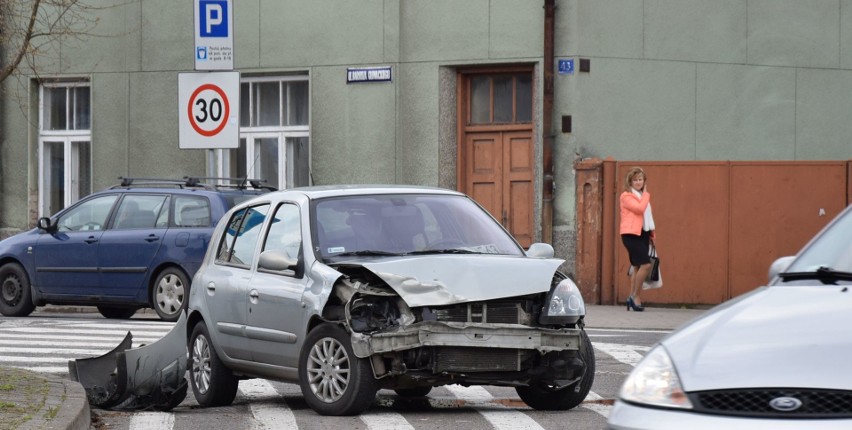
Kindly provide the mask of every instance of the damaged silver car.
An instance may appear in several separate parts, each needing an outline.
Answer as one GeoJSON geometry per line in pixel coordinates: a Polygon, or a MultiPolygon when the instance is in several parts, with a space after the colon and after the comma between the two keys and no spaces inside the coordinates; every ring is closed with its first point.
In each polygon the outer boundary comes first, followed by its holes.
{"type": "Polygon", "coordinates": [[[535,244],[525,251],[484,209],[462,193],[435,188],[346,186],[300,188],[266,194],[234,208],[218,224],[205,259],[192,282],[187,323],[189,380],[196,399],[203,407],[227,405],[234,401],[239,378],[263,378],[298,383],[308,405],[322,415],[353,415],[371,406],[378,388],[394,389],[399,396],[424,396],[434,387],[449,384],[513,386],[522,400],[537,410],[566,410],[581,404],[592,386],[595,365],[593,347],[583,328],[585,305],[574,281],[557,270],[561,263],[548,244],[535,244]]]}

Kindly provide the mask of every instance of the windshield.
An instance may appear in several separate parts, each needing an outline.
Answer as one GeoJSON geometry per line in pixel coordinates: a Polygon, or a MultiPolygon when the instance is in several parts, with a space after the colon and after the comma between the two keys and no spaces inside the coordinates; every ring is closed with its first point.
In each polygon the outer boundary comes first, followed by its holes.
{"type": "Polygon", "coordinates": [[[338,257],[348,257],[354,255],[399,255],[437,253],[479,253],[513,255],[523,255],[523,251],[509,235],[478,205],[464,196],[396,194],[391,195],[354,196],[319,200],[313,206],[311,223],[314,227],[314,240],[317,257],[324,261],[338,257]]]}
{"type": "Polygon", "coordinates": [[[799,254],[789,267],[782,272],[790,273],[815,272],[821,269],[822,273],[828,270],[839,272],[852,272],[852,212],[846,210],[828,229],[823,232],[799,254]]]}

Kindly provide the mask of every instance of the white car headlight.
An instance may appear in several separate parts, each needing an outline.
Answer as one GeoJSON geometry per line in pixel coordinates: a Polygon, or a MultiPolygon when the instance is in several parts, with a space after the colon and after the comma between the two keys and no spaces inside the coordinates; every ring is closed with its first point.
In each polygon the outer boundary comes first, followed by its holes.
{"type": "Polygon", "coordinates": [[[571,279],[566,278],[558,283],[551,291],[548,295],[544,311],[540,319],[541,323],[546,324],[570,324],[574,323],[581,317],[585,315],[585,310],[584,301],[578,288],[571,279]]]}
{"type": "Polygon", "coordinates": [[[622,387],[619,395],[622,400],[636,403],[675,408],[689,409],[693,407],[689,399],[683,390],[676,371],[666,350],[662,346],[658,346],[653,349],[643,358],[626,379],[622,387]]]}

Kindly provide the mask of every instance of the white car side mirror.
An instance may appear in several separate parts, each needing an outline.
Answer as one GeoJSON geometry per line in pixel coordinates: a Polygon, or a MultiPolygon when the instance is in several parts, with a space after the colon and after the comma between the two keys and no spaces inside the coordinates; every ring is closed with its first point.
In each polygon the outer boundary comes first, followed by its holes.
{"type": "Polygon", "coordinates": [[[554,254],[554,249],[550,244],[544,243],[533,243],[526,252],[527,257],[540,258],[552,258],[554,254]]]}
{"type": "Polygon", "coordinates": [[[786,256],[777,259],[771,264],[768,273],[768,282],[771,283],[774,278],[780,273],[784,272],[790,265],[795,258],[795,256],[786,256]]]}

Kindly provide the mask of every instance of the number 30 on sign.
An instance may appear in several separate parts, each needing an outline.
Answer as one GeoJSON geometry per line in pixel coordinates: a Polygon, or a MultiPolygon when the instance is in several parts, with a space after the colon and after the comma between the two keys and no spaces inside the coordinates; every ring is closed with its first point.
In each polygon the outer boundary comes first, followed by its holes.
{"type": "Polygon", "coordinates": [[[239,124],[238,120],[239,104],[239,72],[218,72],[214,73],[179,73],[179,99],[180,149],[204,149],[237,148],[239,143],[239,124]]]}

